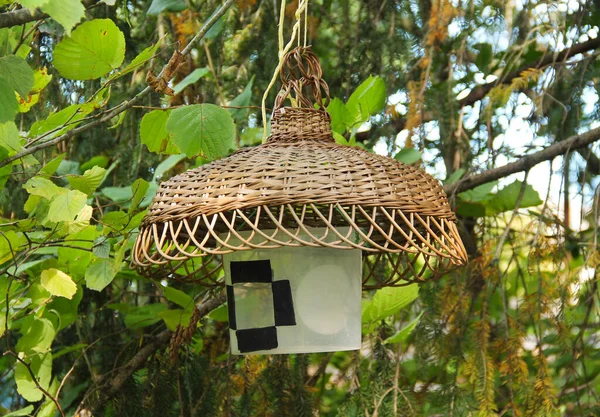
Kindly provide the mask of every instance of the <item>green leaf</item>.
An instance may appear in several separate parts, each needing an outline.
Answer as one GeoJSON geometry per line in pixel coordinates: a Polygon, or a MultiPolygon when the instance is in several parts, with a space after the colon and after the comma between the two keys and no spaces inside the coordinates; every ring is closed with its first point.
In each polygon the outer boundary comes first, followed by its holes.
{"type": "Polygon", "coordinates": [[[77,286],[70,276],[57,269],[52,268],[41,272],[41,285],[53,295],[72,299],[77,290],[77,286]]]}
{"type": "Polygon", "coordinates": [[[96,166],[90,169],[85,171],[83,175],[71,176],[67,177],[67,179],[72,188],[82,192],[89,196],[95,191],[102,182],[105,176],[106,170],[103,168],[96,166]]]}
{"type": "Polygon", "coordinates": [[[221,33],[224,28],[225,20],[225,16],[221,16],[206,33],[204,37],[204,40],[210,40],[214,39],[221,33]]]}
{"type": "Polygon", "coordinates": [[[60,194],[56,196],[51,200],[47,216],[48,220],[53,222],[70,221],[74,220],[77,215],[86,207],[87,197],[84,193],[76,190],[70,190],[65,193],[60,194]]]}
{"type": "Polygon", "coordinates": [[[22,150],[22,147],[20,141],[18,128],[14,122],[0,123],[0,147],[7,151],[7,156],[11,156],[22,150]]]}
{"type": "Polygon", "coordinates": [[[101,190],[101,192],[104,196],[110,199],[115,202],[124,202],[131,199],[133,194],[131,187],[106,187],[101,190]]]}
{"type": "Polygon", "coordinates": [[[187,327],[189,324],[193,313],[190,310],[175,309],[171,310],[160,311],[157,315],[162,318],[166,325],[168,329],[172,331],[176,331],[178,326],[187,327]]]}
{"type": "Polygon", "coordinates": [[[129,64],[119,72],[118,76],[122,76],[126,74],[131,72],[140,67],[150,60],[154,55],[160,46],[160,42],[159,42],[146,48],[141,52],[132,60],[130,64],[129,64]]]}
{"type": "MultiPolygon", "coordinates": [[[[78,290],[74,295],[72,299],[68,299],[63,297],[55,297],[47,306],[47,311],[51,311],[56,314],[60,318],[55,325],[56,332],[58,332],[74,323],[78,318],[78,307],[83,297],[83,290],[78,290]]],[[[56,355],[54,355],[55,359],[56,355]]]]}
{"type": "Polygon", "coordinates": [[[460,168],[450,175],[444,182],[444,184],[449,185],[454,183],[460,179],[464,175],[466,171],[464,168],[460,168]]]}
{"type": "Polygon", "coordinates": [[[8,326],[6,326],[6,316],[2,310],[0,310],[0,338],[2,337],[7,327],[8,327],[9,330],[11,327],[10,322],[10,318],[8,326]]]}
{"type": "Polygon", "coordinates": [[[126,240],[122,240],[121,242],[116,244],[114,248],[114,263],[116,271],[121,269],[124,256],[127,249],[130,248],[129,245],[130,241],[126,240]]]}
{"type": "Polygon", "coordinates": [[[61,269],[67,272],[72,276],[79,278],[84,276],[87,269],[92,259],[92,254],[91,249],[95,240],[100,234],[96,227],[88,225],[84,227],[76,232],[71,234],[65,238],[65,246],[61,246],[58,250],[58,255],[61,267],[61,269]]]}
{"type": "Polygon", "coordinates": [[[119,231],[123,229],[128,222],[129,218],[128,214],[122,211],[116,211],[110,212],[105,214],[102,218],[101,223],[107,226],[112,231],[114,230],[119,231]]]}
{"type": "MultiPolygon", "coordinates": [[[[36,415],[36,417],[54,417],[56,413],[57,409],[56,405],[52,399],[46,397],[42,405],[36,415]]],[[[59,387],[60,383],[58,378],[54,378],[51,383],[47,391],[51,395],[55,397],[59,387]]]]}
{"type": "Polygon", "coordinates": [[[333,131],[343,135],[347,130],[351,128],[354,123],[355,119],[346,106],[341,100],[336,97],[332,100],[327,108],[327,110],[331,117],[331,126],[333,131]]]}
{"type": "Polygon", "coordinates": [[[493,197],[492,191],[494,187],[498,184],[498,181],[493,181],[488,183],[483,184],[471,190],[469,190],[459,194],[459,198],[464,201],[475,202],[483,202],[487,201],[493,197]]]}
{"type": "MultiPolygon", "coordinates": [[[[240,107],[249,106],[251,101],[252,91],[253,82],[255,77],[253,75],[243,91],[228,104],[231,106],[235,106],[240,107]]],[[[240,123],[244,121],[248,112],[248,109],[228,109],[236,123],[240,123]]]]}
{"type": "Polygon", "coordinates": [[[187,4],[185,0],[153,0],[147,12],[148,15],[157,15],[164,11],[171,12],[179,12],[187,9],[187,4]]]}
{"type": "Polygon", "coordinates": [[[55,47],[53,64],[62,76],[69,79],[82,80],[96,79],[118,68],[123,61],[125,52],[125,42],[124,35],[110,19],[98,19],[85,22],[75,29],[70,37],[64,39],[55,47]]]}
{"type": "Polygon", "coordinates": [[[28,406],[20,409],[9,413],[4,416],[5,417],[16,417],[27,416],[31,415],[34,409],[34,405],[30,405],[28,406]]]}
{"type": "Polygon", "coordinates": [[[18,268],[15,268],[15,266],[10,267],[7,272],[12,275],[19,275],[31,268],[35,266],[48,260],[49,259],[40,259],[36,260],[22,263],[19,264],[18,268]]]}
{"type": "Polygon", "coordinates": [[[98,258],[89,265],[86,271],[85,276],[86,286],[90,289],[97,291],[101,291],[112,282],[117,272],[112,261],[106,258],[98,258]]]}
{"type": "Polygon", "coordinates": [[[98,166],[102,168],[106,168],[107,167],[109,162],[109,158],[105,156],[94,156],[80,166],[81,170],[87,170],[93,168],[94,166],[98,166]]]}
{"type": "Polygon", "coordinates": [[[171,140],[171,136],[166,129],[166,124],[172,110],[154,110],[144,115],[140,124],[140,132],[141,142],[147,146],[149,151],[157,153],[181,153],[171,140]],[[167,151],[176,151],[174,152],[165,152],[167,151]]]}
{"type": "Polygon", "coordinates": [[[53,359],[55,360],[60,357],[65,355],[65,354],[81,350],[85,348],[90,345],[83,343],[79,343],[77,344],[68,346],[61,349],[53,353],[53,359]]]}
{"type": "Polygon", "coordinates": [[[111,246],[109,241],[106,237],[102,236],[97,238],[95,242],[92,250],[93,254],[99,258],[109,258],[111,246]]]}
{"type": "Polygon", "coordinates": [[[92,206],[85,205],[83,209],[78,213],[74,220],[65,222],[60,226],[59,231],[60,235],[67,235],[71,234],[76,233],[84,229],[89,225],[93,212],[92,206]]]}
{"type": "Polygon", "coordinates": [[[66,155],[65,153],[62,153],[45,164],[40,170],[38,174],[44,176],[50,176],[54,174],[59,167],[61,163],[66,155]]]}
{"type": "Polygon", "coordinates": [[[210,74],[210,70],[205,67],[203,68],[198,68],[188,75],[176,85],[174,86],[173,90],[176,95],[183,91],[186,87],[196,82],[200,79],[210,74]]]}
{"type": "Polygon", "coordinates": [[[385,340],[385,344],[391,344],[400,343],[406,340],[416,327],[419,322],[421,317],[423,313],[422,313],[412,321],[406,326],[394,335],[385,340]]]}
{"type": "Polygon", "coordinates": [[[369,120],[370,116],[379,112],[384,108],[386,100],[386,91],[385,82],[379,77],[369,76],[351,95],[346,105],[355,122],[352,125],[365,122],[369,120]]]}
{"type": "MultiPolygon", "coordinates": [[[[490,200],[486,203],[486,215],[494,215],[509,210],[513,210],[516,206],[522,186],[522,182],[517,180],[502,189],[490,200]]],[[[519,207],[522,208],[537,206],[543,203],[538,194],[530,184],[526,184],[523,196],[519,207]]]]}
{"type": "Polygon", "coordinates": [[[85,16],[85,9],[80,0],[62,0],[58,1],[54,0],[49,0],[47,3],[42,5],[41,9],[61,25],[64,29],[66,34],[70,36],[72,28],[85,16]]]}
{"type": "Polygon", "coordinates": [[[487,73],[488,68],[491,62],[491,59],[493,55],[493,50],[491,45],[487,43],[478,43],[474,45],[475,49],[479,51],[475,60],[475,63],[479,69],[485,73],[487,73]]]}
{"type": "Polygon", "coordinates": [[[367,323],[384,319],[396,313],[400,310],[408,305],[418,297],[419,289],[417,283],[402,287],[388,287],[380,289],[376,292],[372,299],[363,305],[362,322],[367,323]]]}
{"type": "Polygon", "coordinates": [[[49,140],[62,134],[76,127],[83,118],[93,111],[93,106],[85,105],[71,105],[56,113],[49,115],[47,119],[36,122],[32,124],[29,134],[30,137],[40,136],[41,135],[63,126],[68,122],[68,125],[49,134],[44,137],[44,140],[49,140]]]}
{"type": "Polygon", "coordinates": [[[212,104],[197,104],[178,108],[172,111],[166,125],[166,130],[173,135],[173,142],[189,157],[193,157],[202,153],[206,158],[211,160],[223,157],[235,146],[235,139],[236,129],[230,114],[224,109],[212,104]]]}
{"type": "Polygon", "coordinates": [[[71,160],[65,160],[65,159],[60,162],[58,169],[56,171],[56,175],[59,176],[74,175],[78,175],[80,171],[79,163],[75,161],[71,160]]]}
{"type": "MultiPolygon", "coordinates": [[[[26,400],[30,402],[38,402],[45,396],[37,387],[27,367],[20,362],[15,365],[15,379],[18,393],[26,400]]],[[[47,354],[34,356],[30,359],[26,359],[39,384],[43,389],[47,390],[51,381],[52,369],[52,357],[51,353],[45,353],[47,354]]]]}
{"type": "Polygon", "coordinates": [[[45,178],[41,177],[33,177],[27,181],[23,187],[26,189],[29,194],[39,196],[46,199],[50,200],[58,194],[68,191],[56,185],[51,181],[45,178]]]}
{"type": "Polygon", "coordinates": [[[165,298],[170,301],[186,309],[192,309],[193,311],[194,303],[193,298],[188,295],[182,291],[176,289],[171,287],[164,287],[163,290],[165,298]]]}
{"type": "Polygon", "coordinates": [[[34,72],[23,58],[18,57],[14,55],[9,55],[0,58],[0,74],[8,83],[11,89],[24,97],[29,93],[34,84],[34,72]]]}
{"type": "Polygon", "coordinates": [[[137,208],[142,200],[146,195],[148,191],[149,187],[149,183],[144,180],[140,178],[135,181],[134,182],[131,187],[132,191],[132,197],[130,206],[128,210],[130,214],[137,208]]]}
{"type": "Polygon", "coordinates": [[[476,203],[465,201],[459,200],[456,210],[456,213],[462,216],[471,217],[484,217],[486,214],[486,210],[485,203],[476,203]]]}
{"type": "Polygon", "coordinates": [[[12,230],[9,230],[0,234],[0,264],[2,264],[10,259],[12,259],[21,246],[27,243],[27,239],[25,238],[24,234],[20,232],[16,232],[12,230]]]}
{"type": "Polygon", "coordinates": [[[406,164],[412,164],[422,159],[422,155],[417,149],[411,148],[404,148],[395,155],[394,158],[396,160],[402,162],[406,164]]]}
{"type": "Polygon", "coordinates": [[[34,82],[33,86],[27,95],[18,97],[19,107],[19,112],[24,113],[30,110],[30,108],[38,102],[40,97],[40,93],[50,82],[53,76],[49,74],[47,68],[43,67],[38,69],[34,72],[34,82]]]}
{"type": "Polygon", "coordinates": [[[33,315],[25,317],[21,326],[22,337],[18,341],[16,347],[17,351],[29,354],[36,352],[39,353],[44,353],[49,351],[56,334],[56,332],[50,320],[43,318],[39,318],[33,315]]]}
{"type": "Polygon", "coordinates": [[[228,322],[229,318],[228,317],[228,308],[227,304],[223,304],[209,313],[208,317],[212,319],[213,320],[220,322],[228,322]]]}
{"type": "Polygon", "coordinates": [[[30,8],[32,12],[35,11],[35,8],[38,8],[45,4],[49,2],[51,0],[19,0],[18,2],[24,7],[30,8]]]}
{"type": "Polygon", "coordinates": [[[167,158],[157,166],[154,173],[153,180],[156,181],[160,179],[165,173],[171,169],[176,165],[183,159],[186,157],[185,154],[180,154],[176,155],[172,155],[167,158]]]}
{"type": "Polygon", "coordinates": [[[254,146],[262,143],[263,135],[263,128],[247,128],[240,134],[240,147],[249,146],[254,146]]]}
{"type": "Polygon", "coordinates": [[[15,93],[11,87],[9,83],[4,77],[0,76],[0,123],[8,122],[13,121],[18,111],[18,102],[15,93]]]}
{"type": "Polygon", "coordinates": [[[166,306],[160,303],[156,303],[130,309],[125,316],[125,325],[129,328],[133,329],[146,327],[155,324],[161,320],[159,313],[166,310],[166,306]]]}

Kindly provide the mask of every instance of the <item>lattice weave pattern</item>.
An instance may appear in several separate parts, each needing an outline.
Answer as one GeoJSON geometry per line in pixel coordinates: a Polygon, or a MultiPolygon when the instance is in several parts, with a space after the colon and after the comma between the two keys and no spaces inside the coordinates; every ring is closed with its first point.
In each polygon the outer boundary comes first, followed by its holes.
{"type": "MultiPolygon", "coordinates": [[[[222,275],[220,255],[240,250],[271,249],[287,246],[318,246],[342,249],[361,249],[363,253],[364,288],[375,288],[387,285],[400,285],[429,278],[451,266],[465,264],[467,257],[455,224],[455,217],[439,182],[418,168],[358,148],[339,145],[333,140],[328,112],[312,108],[281,108],[279,99],[273,113],[271,135],[265,145],[240,150],[228,157],[188,171],[162,183],[141,226],[133,251],[133,260],[145,275],[217,283],[222,275]],[[299,238],[305,234],[310,238],[299,238]]],[[[301,89],[309,78],[319,97],[322,89],[328,97],[328,89],[322,87],[320,76],[311,78],[306,74],[299,80],[287,74],[287,91],[301,89]]]]}

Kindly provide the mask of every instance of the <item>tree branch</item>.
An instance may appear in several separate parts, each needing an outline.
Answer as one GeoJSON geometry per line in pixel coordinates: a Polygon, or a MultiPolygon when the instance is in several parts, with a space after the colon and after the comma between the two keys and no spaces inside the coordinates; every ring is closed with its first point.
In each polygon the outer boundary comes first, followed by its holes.
{"type": "Polygon", "coordinates": [[[44,19],[49,16],[38,9],[32,14],[29,9],[23,8],[15,11],[0,13],[0,28],[10,27],[17,26],[30,22],[39,20],[44,19]]]}
{"type": "MultiPolygon", "coordinates": [[[[538,61],[524,66],[506,75],[500,80],[495,81],[482,85],[474,87],[468,95],[458,101],[459,108],[472,105],[483,98],[495,87],[502,84],[510,84],[512,80],[520,76],[523,71],[532,68],[541,68],[559,62],[563,61],[575,55],[599,48],[600,48],[600,37],[598,37],[565,49],[555,55],[550,53],[538,61]]],[[[404,129],[406,124],[406,120],[403,116],[399,118],[391,120],[388,125],[392,125],[397,134],[404,129]]],[[[357,133],[356,136],[357,141],[363,142],[369,138],[375,130],[371,129],[366,131],[357,133]]],[[[435,116],[431,111],[427,111],[422,114],[421,120],[423,123],[435,120],[435,116]]]]}
{"type": "Polygon", "coordinates": [[[453,184],[443,187],[446,194],[451,195],[465,191],[495,180],[506,177],[512,174],[528,170],[539,163],[550,160],[558,156],[566,153],[586,146],[600,140],[600,127],[579,135],[575,135],[535,153],[524,156],[517,161],[507,164],[503,166],[485,171],[479,174],[466,177],[453,184]]]}
{"type": "MultiPolygon", "coordinates": [[[[10,12],[0,13],[0,28],[10,27],[17,26],[28,23],[34,21],[45,19],[50,16],[37,8],[33,14],[29,9],[25,8],[21,8],[10,12]]],[[[82,3],[88,8],[96,2],[94,1],[87,0],[82,3]]]]}
{"type": "Polygon", "coordinates": [[[492,82],[473,88],[471,92],[465,97],[458,101],[460,107],[469,106],[484,98],[491,89],[498,85],[511,83],[513,79],[520,77],[521,73],[526,70],[532,68],[541,68],[555,63],[564,61],[569,58],[575,55],[599,48],[600,46],[600,37],[581,43],[564,49],[556,55],[549,53],[543,58],[536,63],[525,65],[503,77],[500,82],[496,81],[492,82]]]}
{"type": "MultiPolygon", "coordinates": [[[[85,410],[85,402],[90,395],[100,389],[99,401],[93,403],[98,405],[88,404],[88,407],[94,408],[105,403],[117,395],[134,372],[143,367],[149,358],[157,351],[167,346],[173,334],[171,330],[166,329],[158,334],[152,341],[145,345],[123,366],[119,368],[113,373],[105,375],[98,384],[91,387],[86,393],[83,400],[74,415],[82,415],[81,411],[85,410]]],[[[199,313],[199,317],[204,317],[213,310],[217,308],[225,302],[225,295],[221,294],[197,306],[199,313]]]]}
{"type": "MultiPolygon", "coordinates": [[[[67,140],[80,133],[85,132],[109,120],[130,108],[153,90],[148,86],[130,100],[124,102],[116,106],[97,115],[98,119],[82,126],[73,129],[51,140],[43,142],[22,151],[12,156],[0,161],[0,168],[1,168],[19,159],[43,149],[50,147],[67,140]]],[[[236,0],[226,0],[221,6],[205,23],[198,32],[181,52],[184,55],[189,54],[194,44],[203,38],[208,31],[216,22],[233,4],[236,0]]],[[[164,73],[164,69],[159,73],[159,78],[164,73]]],[[[32,142],[36,142],[39,138],[35,138],[32,142]]]]}

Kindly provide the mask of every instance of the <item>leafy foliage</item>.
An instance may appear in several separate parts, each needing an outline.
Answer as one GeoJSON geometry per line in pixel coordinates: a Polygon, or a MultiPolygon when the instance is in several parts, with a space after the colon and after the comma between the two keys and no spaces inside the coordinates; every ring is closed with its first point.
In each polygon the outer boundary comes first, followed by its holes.
{"type": "Polygon", "coordinates": [[[55,48],[53,64],[62,77],[78,80],[87,80],[99,78],[118,68],[123,61],[125,52],[125,38],[114,22],[108,19],[96,19],[84,23],[77,27],[69,37],[62,40],[55,48]]]}
{"type": "MultiPolygon", "coordinates": [[[[597,146],[568,152],[548,186],[550,171],[532,169],[526,179],[500,176],[485,184],[450,196],[470,258],[469,266],[423,284],[363,293],[363,350],[304,355],[234,357],[228,354],[227,307],[222,304],[207,315],[206,300],[219,300],[219,290],[173,281],[157,282],[143,277],[128,263],[137,230],[161,180],[261,141],[263,128],[257,105],[277,62],[279,2],[238,0],[185,56],[177,55],[223,2],[166,0],[83,2],[79,0],[0,0],[0,109],[0,401],[0,415],[215,416],[438,416],[572,416],[599,415],[600,359],[598,352],[598,170],[597,146]],[[44,20],[10,23],[21,7],[50,16],[44,20]],[[164,89],[150,90],[145,80],[150,69],[164,89]],[[581,214],[572,215],[580,200],[581,214]]],[[[311,1],[306,29],[330,87],[329,111],[336,142],[389,155],[404,163],[418,164],[450,185],[472,175],[510,163],[539,148],[594,128],[600,113],[596,36],[600,10],[595,2],[566,2],[414,1],[347,1],[311,1]],[[559,52],[563,44],[579,55],[559,52]]],[[[285,17],[294,19],[296,2],[288,2],[285,17]]]]}

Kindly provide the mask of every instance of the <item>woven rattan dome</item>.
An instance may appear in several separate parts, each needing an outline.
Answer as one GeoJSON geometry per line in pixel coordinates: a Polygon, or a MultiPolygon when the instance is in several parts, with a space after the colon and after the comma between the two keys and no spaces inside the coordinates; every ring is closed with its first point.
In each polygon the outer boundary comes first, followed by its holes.
{"type": "Polygon", "coordinates": [[[363,251],[364,288],[371,288],[421,281],[452,266],[466,263],[466,252],[457,231],[455,217],[439,182],[420,169],[362,149],[337,144],[332,135],[329,116],[325,109],[280,107],[281,97],[289,93],[279,94],[271,122],[271,134],[266,144],[240,150],[227,157],[177,175],[161,184],[142,224],[133,250],[133,259],[143,274],[154,277],[199,280],[207,283],[219,282],[221,275],[220,255],[241,250],[290,246],[319,246],[343,249],[359,248],[363,251]]]}

